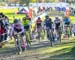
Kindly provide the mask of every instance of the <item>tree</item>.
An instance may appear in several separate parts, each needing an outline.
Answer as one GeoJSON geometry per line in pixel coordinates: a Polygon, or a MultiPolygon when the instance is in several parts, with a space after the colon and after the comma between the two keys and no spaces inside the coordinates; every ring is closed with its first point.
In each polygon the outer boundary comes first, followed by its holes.
{"type": "Polygon", "coordinates": [[[26,6],[28,6],[30,2],[30,0],[19,0],[19,4],[24,5],[22,4],[26,4],[26,6]]]}

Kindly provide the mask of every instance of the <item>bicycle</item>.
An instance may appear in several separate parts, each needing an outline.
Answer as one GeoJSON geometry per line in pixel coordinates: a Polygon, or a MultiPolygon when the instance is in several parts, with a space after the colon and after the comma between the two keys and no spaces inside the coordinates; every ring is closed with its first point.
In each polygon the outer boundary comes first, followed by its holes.
{"type": "Polygon", "coordinates": [[[45,38],[45,30],[46,29],[42,28],[41,37],[43,41],[45,38]]]}
{"type": "Polygon", "coordinates": [[[29,48],[31,46],[30,35],[30,31],[25,31],[26,39],[26,41],[29,48]]]}
{"type": "Polygon", "coordinates": [[[61,31],[61,27],[59,27],[57,31],[58,38],[57,38],[60,43],[61,43],[61,36],[62,32],[61,31]]]}
{"type": "MultiPolygon", "coordinates": [[[[25,43],[23,40],[22,32],[17,33],[16,31],[14,34],[15,42],[16,50],[18,54],[21,54],[23,50],[23,48],[21,44],[22,42],[25,43]]],[[[25,47],[26,47],[26,46],[25,45],[25,47]]]]}
{"type": "Polygon", "coordinates": [[[41,36],[42,28],[40,27],[38,28],[37,29],[38,39],[40,43],[41,36]]]}
{"type": "Polygon", "coordinates": [[[53,31],[48,28],[47,31],[47,37],[49,41],[50,39],[51,48],[53,45],[53,40],[54,42],[53,35],[53,31]]]}
{"type": "Polygon", "coordinates": [[[68,25],[64,26],[66,27],[66,32],[65,30],[67,37],[68,35],[68,39],[69,38],[71,34],[71,30],[70,26],[66,26],[68,25]]]}

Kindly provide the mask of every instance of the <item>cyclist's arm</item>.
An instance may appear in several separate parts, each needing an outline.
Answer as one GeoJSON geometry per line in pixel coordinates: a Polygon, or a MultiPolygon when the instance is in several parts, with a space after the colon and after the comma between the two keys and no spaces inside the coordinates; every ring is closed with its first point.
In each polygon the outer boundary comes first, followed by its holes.
{"type": "Polygon", "coordinates": [[[10,34],[9,32],[10,38],[12,38],[14,31],[14,25],[13,25],[11,26],[10,27],[10,32],[9,30],[10,34]]]}
{"type": "Polygon", "coordinates": [[[20,22],[20,27],[22,30],[23,33],[24,31],[24,27],[20,22]]]}

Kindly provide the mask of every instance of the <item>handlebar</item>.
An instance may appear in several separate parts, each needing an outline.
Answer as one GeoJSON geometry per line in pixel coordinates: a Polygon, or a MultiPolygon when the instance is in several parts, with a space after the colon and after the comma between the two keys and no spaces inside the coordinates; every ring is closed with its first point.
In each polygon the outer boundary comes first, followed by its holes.
{"type": "Polygon", "coordinates": [[[4,34],[0,34],[0,35],[4,35],[9,33],[2,33],[4,34]]]}
{"type": "Polygon", "coordinates": [[[15,35],[19,35],[23,33],[24,32],[18,32],[20,33],[14,32],[15,35]]]}

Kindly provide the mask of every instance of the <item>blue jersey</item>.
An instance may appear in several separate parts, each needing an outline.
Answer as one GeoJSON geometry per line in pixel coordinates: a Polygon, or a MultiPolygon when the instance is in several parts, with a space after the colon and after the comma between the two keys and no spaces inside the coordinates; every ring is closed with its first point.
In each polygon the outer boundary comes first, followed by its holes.
{"type": "Polygon", "coordinates": [[[52,29],[52,23],[51,19],[47,20],[45,18],[44,24],[47,28],[52,29]]]}
{"type": "Polygon", "coordinates": [[[65,18],[63,21],[65,22],[63,23],[69,23],[70,21],[70,19],[69,18],[65,18]]]}

